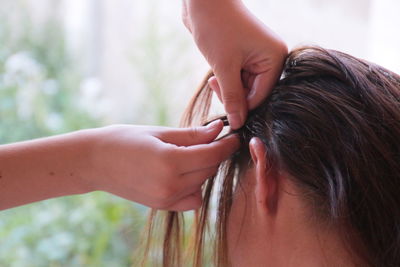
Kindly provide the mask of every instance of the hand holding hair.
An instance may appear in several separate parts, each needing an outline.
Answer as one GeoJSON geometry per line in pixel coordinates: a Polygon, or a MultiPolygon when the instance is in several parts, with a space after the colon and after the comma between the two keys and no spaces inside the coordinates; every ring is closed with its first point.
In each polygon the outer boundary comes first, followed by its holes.
{"type": "Polygon", "coordinates": [[[104,133],[104,141],[97,149],[97,164],[102,173],[102,180],[100,184],[100,189],[153,208],[167,210],[182,211],[199,208],[202,203],[201,185],[216,172],[220,163],[230,157],[239,147],[239,139],[235,136],[230,136],[217,141],[214,141],[223,128],[223,123],[219,120],[205,127],[189,128],[174,128],[143,126],[114,126],[104,133]]]}
{"type": "Polygon", "coordinates": [[[237,149],[239,142],[235,135],[214,142],[223,127],[222,121],[218,121],[206,127],[192,128],[173,128],[146,126],[119,125],[80,131],[58,136],[0,146],[0,209],[6,209],[54,197],[86,193],[98,190],[106,191],[153,208],[181,211],[198,208],[202,202],[201,187],[204,181],[215,173],[220,162],[226,159],[237,149]]]}
{"type": "Polygon", "coordinates": [[[245,122],[248,109],[253,109],[265,99],[280,76],[283,64],[288,52],[285,43],[267,27],[250,13],[240,0],[183,0],[183,22],[192,34],[197,45],[209,63],[216,77],[210,78],[210,85],[223,103],[232,129],[240,128],[245,122]]]}

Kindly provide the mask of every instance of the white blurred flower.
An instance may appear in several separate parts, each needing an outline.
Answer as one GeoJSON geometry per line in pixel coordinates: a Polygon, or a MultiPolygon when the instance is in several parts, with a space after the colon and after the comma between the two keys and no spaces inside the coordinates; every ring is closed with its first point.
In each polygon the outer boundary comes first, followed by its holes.
{"type": "Polygon", "coordinates": [[[50,130],[55,131],[60,130],[63,124],[63,118],[61,115],[61,114],[53,112],[48,115],[45,122],[47,126],[50,130]]]}
{"type": "Polygon", "coordinates": [[[35,218],[35,222],[39,227],[43,227],[48,225],[49,224],[53,222],[56,217],[50,210],[43,209],[38,213],[36,214],[35,218]]]}
{"type": "Polygon", "coordinates": [[[60,232],[48,238],[43,239],[38,243],[37,247],[37,251],[47,256],[48,259],[53,260],[60,260],[64,258],[69,253],[69,249],[71,249],[73,245],[74,241],[74,238],[72,234],[68,232],[60,232]]]}
{"type": "Polygon", "coordinates": [[[43,84],[41,87],[41,88],[43,92],[44,93],[48,95],[54,95],[58,92],[59,88],[59,85],[57,81],[53,79],[47,79],[43,84]]]}
{"type": "Polygon", "coordinates": [[[26,120],[30,118],[33,113],[34,108],[33,105],[34,100],[36,93],[36,92],[35,88],[32,88],[32,85],[28,85],[23,88],[21,88],[17,91],[16,96],[16,105],[18,117],[24,120],[26,120]]]}
{"type": "Polygon", "coordinates": [[[85,79],[84,79],[80,85],[80,91],[82,95],[82,99],[83,98],[87,101],[95,101],[99,96],[102,90],[102,86],[101,82],[98,78],[94,77],[90,77],[85,79]]]}
{"type": "Polygon", "coordinates": [[[33,112],[34,108],[33,106],[39,89],[42,85],[44,77],[45,76],[43,67],[35,60],[30,52],[26,51],[21,51],[8,57],[5,62],[5,70],[2,78],[3,86],[16,87],[16,102],[17,114],[21,119],[26,120],[30,118],[33,112]]]}
{"type": "Polygon", "coordinates": [[[43,76],[43,68],[33,57],[29,52],[25,51],[21,51],[12,55],[6,59],[5,66],[5,72],[3,80],[6,85],[15,85],[22,86],[28,82],[36,82],[41,80],[43,76]]]}
{"type": "Polygon", "coordinates": [[[18,258],[22,259],[26,259],[30,256],[30,252],[28,248],[23,246],[18,246],[20,247],[16,248],[16,254],[18,257],[18,258]]]}
{"type": "Polygon", "coordinates": [[[76,209],[71,211],[68,217],[68,220],[70,224],[76,225],[80,223],[85,220],[88,213],[81,207],[80,209],[76,209]]]}
{"type": "Polygon", "coordinates": [[[80,101],[80,106],[91,113],[91,114],[95,116],[100,117],[107,113],[110,108],[110,104],[108,100],[101,97],[101,95],[103,88],[101,81],[96,77],[89,77],[82,81],[80,88],[80,92],[81,96],[80,101]]]}

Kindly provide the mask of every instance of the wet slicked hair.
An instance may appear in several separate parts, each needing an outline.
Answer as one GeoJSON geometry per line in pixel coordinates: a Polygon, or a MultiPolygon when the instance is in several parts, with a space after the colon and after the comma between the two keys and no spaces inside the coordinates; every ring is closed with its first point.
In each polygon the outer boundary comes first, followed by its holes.
{"type": "MultiPolygon", "coordinates": [[[[245,125],[236,132],[240,135],[242,144],[238,152],[229,160],[221,164],[218,175],[207,180],[203,188],[204,203],[196,213],[192,239],[190,265],[197,266],[211,265],[209,261],[205,262],[204,257],[206,235],[211,225],[216,227],[210,230],[216,234],[213,239],[214,265],[221,267],[229,266],[227,248],[226,227],[236,180],[245,167],[243,162],[250,159],[248,148],[251,137],[259,137],[266,145],[268,161],[278,169],[287,172],[318,219],[337,227],[351,250],[366,266],[389,267],[400,266],[400,80],[399,76],[379,66],[341,52],[315,47],[302,47],[292,51],[285,62],[283,75],[268,98],[257,108],[250,112],[245,125]],[[218,190],[217,222],[209,225],[210,197],[217,184],[222,184],[218,190]],[[221,183],[216,183],[217,176],[221,183]]],[[[175,212],[169,212],[165,217],[163,261],[163,266],[187,266],[181,259],[182,215],[175,212]]],[[[210,120],[208,116],[212,93],[207,83],[210,73],[204,80],[192,100],[183,119],[184,126],[203,124],[210,120]]]]}

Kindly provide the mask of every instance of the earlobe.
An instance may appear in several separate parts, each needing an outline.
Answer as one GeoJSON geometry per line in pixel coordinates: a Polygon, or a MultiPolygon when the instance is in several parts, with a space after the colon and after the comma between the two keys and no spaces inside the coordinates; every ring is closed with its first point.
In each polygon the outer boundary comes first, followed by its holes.
{"type": "Polygon", "coordinates": [[[255,187],[256,205],[258,210],[264,215],[271,215],[275,214],[276,207],[277,201],[277,179],[275,176],[267,159],[267,154],[266,147],[262,141],[258,138],[252,138],[249,145],[249,148],[252,159],[254,165],[256,182],[255,187]]]}

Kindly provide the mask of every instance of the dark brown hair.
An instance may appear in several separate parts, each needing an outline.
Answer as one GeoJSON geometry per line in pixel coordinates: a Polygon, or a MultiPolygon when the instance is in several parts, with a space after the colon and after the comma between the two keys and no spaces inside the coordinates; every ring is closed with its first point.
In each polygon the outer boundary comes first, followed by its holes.
{"type": "MultiPolygon", "coordinates": [[[[343,239],[347,241],[352,252],[367,266],[389,267],[400,266],[400,80],[399,76],[379,66],[341,52],[314,47],[302,47],[291,52],[285,62],[283,75],[269,97],[257,108],[250,113],[244,126],[236,132],[241,136],[242,145],[238,152],[220,166],[219,174],[207,180],[203,188],[204,204],[195,214],[191,253],[193,266],[204,266],[203,259],[209,224],[210,197],[213,190],[218,190],[217,220],[214,231],[214,262],[216,266],[229,266],[226,239],[226,224],[229,213],[236,180],[244,167],[243,160],[249,160],[248,143],[252,137],[259,137],[266,146],[269,161],[277,168],[288,172],[319,220],[327,221],[341,229],[343,239]],[[215,189],[216,178],[221,179],[219,189],[215,189]]],[[[165,218],[163,266],[181,266],[180,238],[184,233],[179,229],[183,220],[178,213],[169,212],[165,218]]],[[[212,92],[206,83],[210,73],[193,98],[183,119],[185,127],[207,122],[212,92]]]]}

